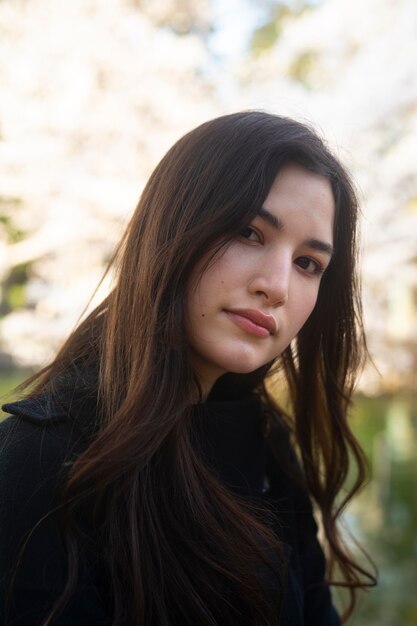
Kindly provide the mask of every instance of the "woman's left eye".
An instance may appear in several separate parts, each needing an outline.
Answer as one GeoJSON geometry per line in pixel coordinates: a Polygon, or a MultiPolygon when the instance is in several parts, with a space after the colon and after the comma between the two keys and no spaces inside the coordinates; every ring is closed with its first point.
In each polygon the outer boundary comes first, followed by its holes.
{"type": "Polygon", "coordinates": [[[296,261],[297,265],[307,273],[314,275],[319,275],[323,274],[324,270],[323,266],[317,261],[309,257],[299,257],[296,261]]]}
{"type": "Polygon", "coordinates": [[[243,229],[240,233],[241,237],[250,241],[256,242],[260,242],[261,240],[261,236],[258,232],[258,231],[253,228],[249,226],[243,229]]]}

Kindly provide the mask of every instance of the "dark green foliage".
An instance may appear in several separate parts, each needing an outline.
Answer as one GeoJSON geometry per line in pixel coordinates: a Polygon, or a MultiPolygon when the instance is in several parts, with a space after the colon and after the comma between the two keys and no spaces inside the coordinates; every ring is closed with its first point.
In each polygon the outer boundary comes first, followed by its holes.
{"type": "Polygon", "coordinates": [[[19,198],[0,196],[0,228],[6,235],[8,243],[16,243],[20,241],[24,238],[25,234],[20,228],[15,225],[10,214],[21,205],[21,201],[19,198]]]}
{"type": "Polygon", "coordinates": [[[30,263],[26,263],[18,265],[11,269],[9,273],[6,277],[1,286],[0,317],[6,315],[12,311],[24,307],[26,303],[26,284],[29,278],[30,263]]]}

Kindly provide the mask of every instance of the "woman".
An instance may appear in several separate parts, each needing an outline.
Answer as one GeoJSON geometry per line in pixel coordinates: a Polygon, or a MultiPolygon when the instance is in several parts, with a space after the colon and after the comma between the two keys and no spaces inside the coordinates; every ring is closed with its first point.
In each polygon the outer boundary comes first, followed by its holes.
{"type": "Polygon", "coordinates": [[[259,112],[243,112],[208,121],[183,137],[171,148],[153,172],[111,264],[116,282],[109,296],[74,331],[51,364],[26,383],[26,398],[3,408],[13,416],[3,422],[1,539],[5,621],[10,624],[219,625],[335,625],[341,623],[332,605],[328,583],[343,584],[351,591],[351,609],[365,573],[345,548],[336,524],[341,509],[364,481],[364,460],[345,417],[364,346],[355,266],[357,206],[353,188],[345,170],[311,129],[290,119],[259,112]],[[276,371],[291,410],[280,409],[266,388],[266,379],[276,371]],[[328,554],[327,567],[316,533],[310,497],[318,508],[328,554]],[[346,479],[351,457],[356,463],[359,476],[347,495],[337,498],[346,479]]]}

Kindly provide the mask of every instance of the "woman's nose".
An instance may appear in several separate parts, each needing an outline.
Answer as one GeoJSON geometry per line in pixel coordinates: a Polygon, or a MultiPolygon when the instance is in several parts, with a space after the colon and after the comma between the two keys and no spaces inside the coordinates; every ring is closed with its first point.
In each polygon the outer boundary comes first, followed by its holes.
{"type": "Polygon", "coordinates": [[[269,306],[281,306],[287,302],[289,292],[291,271],[292,264],[291,259],[283,258],[282,256],[278,259],[263,263],[258,269],[256,273],[249,282],[249,290],[251,294],[263,297],[267,301],[269,306]]]}

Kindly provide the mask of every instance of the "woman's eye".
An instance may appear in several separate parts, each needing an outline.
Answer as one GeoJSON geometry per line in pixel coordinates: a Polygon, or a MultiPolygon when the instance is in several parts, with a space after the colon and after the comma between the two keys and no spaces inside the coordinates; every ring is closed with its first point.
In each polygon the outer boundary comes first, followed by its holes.
{"type": "Polygon", "coordinates": [[[296,261],[299,267],[300,267],[306,272],[313,275],[319,275],[323,274],[324,270],[323,266],[317,261],[309,257],[299,257],[296,261]]]}
{"type": "Polygon", "coordinates": [[[259,233],[253,228],[249,226],[247,227],[246,227],[240,232],[240,236],[245,239],[256,242],[260,242],[261,241],[261,237],[259,233]]]}

